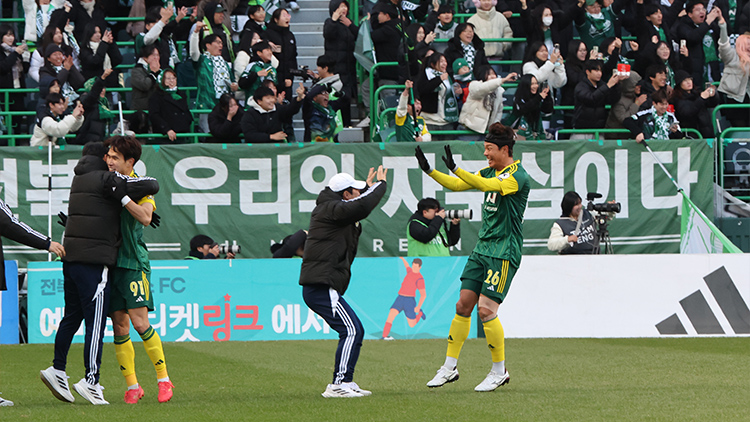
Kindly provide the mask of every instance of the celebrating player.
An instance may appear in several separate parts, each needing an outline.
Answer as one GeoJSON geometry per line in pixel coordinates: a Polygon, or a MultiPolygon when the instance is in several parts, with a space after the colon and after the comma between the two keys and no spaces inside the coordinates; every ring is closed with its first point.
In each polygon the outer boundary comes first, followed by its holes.
{"type": "Polygon", "coordinates": [[[420,147],[416,147],[416,156],[422,170],[443,186],[454,191],[468,190],[473,188],[485,192],[482,210],[482,225],[477,243],[468,260],[461,277],[460,297],[456,305],[456,314],[450,326],[446,359],[434,378],[427,383],[427,387],[438,387],[458,379],[457,361],[462,347],[469,334],[473,309],[477,305],[492,358],[492,369],[483,381],[475,387],[475,391],[491,391],[509,382],[509,375],[505,367],[504,333],[496,312],[506,296],[513,278],[520,264],[523,239],[522,221],[530,189],[528,176],[518,160],[513,160],[514,133],[512,129],[499,123],[494,123],[490,127],[484,143],[484,155],[488,160],[488,166],[473,174],[458,167],[453,158],[450,147],[446,145],[443,160],[447,166],[457,177],[453,177],[432,169],[420,147]]]}

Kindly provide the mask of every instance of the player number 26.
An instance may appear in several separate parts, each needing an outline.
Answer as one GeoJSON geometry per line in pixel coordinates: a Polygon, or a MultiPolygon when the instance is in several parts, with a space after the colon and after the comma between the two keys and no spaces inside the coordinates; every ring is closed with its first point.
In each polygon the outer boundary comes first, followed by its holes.
{"type": "Polygon", "coordinates": [[[484,282],[488,284],[496,285],[498,284],[500,280],[499,271],[488,270],[488,275],[485,281],[484,282]]]}

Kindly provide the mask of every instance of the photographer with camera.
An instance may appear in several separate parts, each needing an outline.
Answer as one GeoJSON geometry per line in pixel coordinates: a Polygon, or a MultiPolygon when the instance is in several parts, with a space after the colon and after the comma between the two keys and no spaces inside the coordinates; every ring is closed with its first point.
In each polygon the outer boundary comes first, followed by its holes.
{"type": "Polygon", "coordinates": [[[413,257],[436,256],[450,256],[449,247],[457,244],[460,239],[460,218],[450,218],[450,224],[446,224],[446,210],[441,207],[439,201],[433,198],[425,198],[418,201],[417,210],[409,219],[407,226],[408,252],[406,256],[413,257]]]}
{"type": "Polygon", "coordinates": [[[550,251],[555,251],[559,254],[589,254],[593,253],[595,242],[596,231],[594,218],[589,211],[583,208],[581,198],[575,191],[569,191],[564,196],[561,203],[562,213],[560,218],[553,224],[547,246],[550,251]]]}
{"type": "MultiPolygon", "coordinates": [[[[190,241],[190,250],[188,256],[183,259],[187,260],[215,259],[219,258],[222,251],[222,245],[220,245],[207,235],[200,234],[193,237],[190,241]]],[[[234,259],[236,255],[232,250],[226,250],[226,259],[234,259]]]]}

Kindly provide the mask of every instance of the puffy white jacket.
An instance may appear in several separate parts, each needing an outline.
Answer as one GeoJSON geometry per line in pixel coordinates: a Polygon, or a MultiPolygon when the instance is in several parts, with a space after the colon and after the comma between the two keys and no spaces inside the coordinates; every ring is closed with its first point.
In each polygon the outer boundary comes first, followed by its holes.
{"type": "Polygon", "coordinates": [[[567,76],[564,64],[556,66],[549,60],[544,63],[540,69],[534,61],[529,61],[523,64],[523,69],[522,67],[523,74],[531,74],[536,78],[539,83],[548,82],[550,88],[555,89],[563,87],[567,82],[567,76]]]}
{"type": "Polygon", "coordinates": [[[82,125],[84,121],[84,117],[82,115],[76,119],[72,114],[66,116],[59,122],[49,116],[43,118],[41,122],[43,126],[35,125],[33,134],[30,140],[30,146],[46,146],[50,139],[55,145],[57,138],[62,137],[70,133],[77,131],[82,125]]]}
{"type": "MultiPolygon", "coordinates": [[[[475,32],[481,39],[500,38],[513,38],[513,31],[508,21],[502,13],[499,13],[494,7],[487,11],[478,9],[476,14],[470,17],[467,21],[475,26],[475,32]]],[[[485,42],[484,52],[486,56],[502,56],[506,50],[510,49],[513,43],[507,42],[500,43],[496,42],[485,42]]]]}
{"type": "Polygon", "coordinates": [[[726,23],[720,25],[720,37],[718,45],[719,55],[724,64],[724,68],[718,91],[723,93],[734,100],[738,102],[742,103],[747,94],[747,89],[749,74],[745,72],[734,47],[729,43],[726,23]]]}
{"type": "Polygon", "coordinates": [[[504,88],[501,86],[503,82],[501,78],[496,78],[485,82],[481,81],[472,81],[469,85],[469,92],[460,114],[459,119],[459,123],[476,132],[484,134],[489,126],[493,123],[501,121],[502,117],[503,98],[504,88]],[[491,110],[487,110],[484,105],[485,98],[494,91],[496,93],[495,100],[491,110]]]}

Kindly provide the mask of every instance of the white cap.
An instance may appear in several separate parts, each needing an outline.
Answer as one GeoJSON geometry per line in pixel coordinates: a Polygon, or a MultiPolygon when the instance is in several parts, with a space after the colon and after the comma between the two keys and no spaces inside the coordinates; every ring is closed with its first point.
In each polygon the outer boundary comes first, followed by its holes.
{"type": "Polygon", "coordinates": [[[329,181],[328,186],[332,191],[336,192],[340,192],[348,188],[352,187],[356,189],[361,190],[366,187],[366,182],[362,181],[356,180],[350,175],[346,173],[340,173],[333,176],[329,181]]]}

